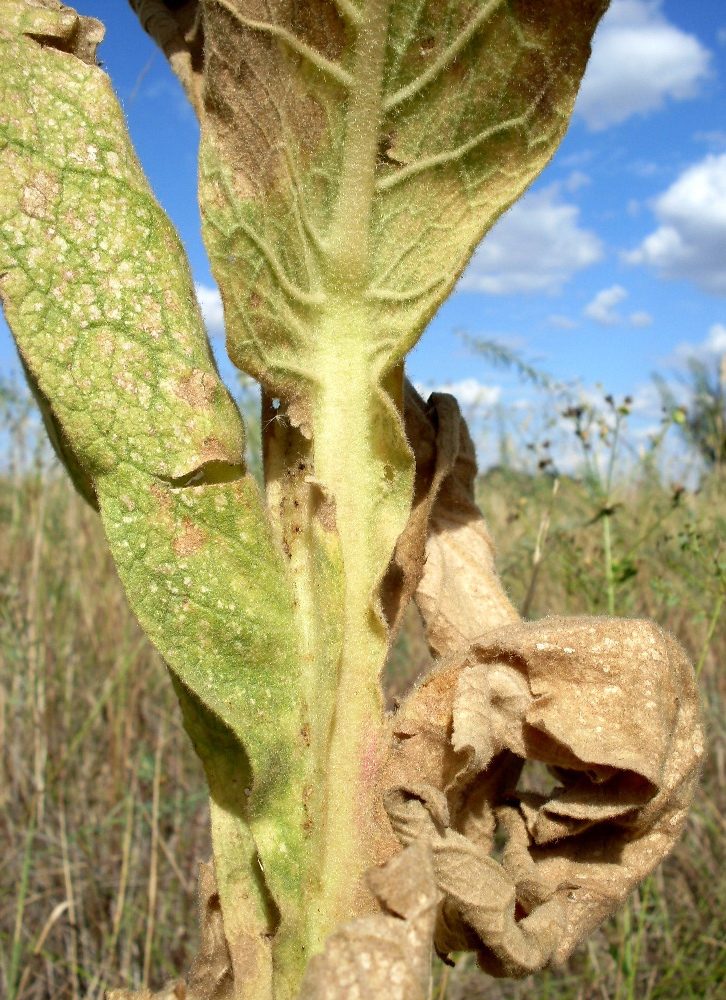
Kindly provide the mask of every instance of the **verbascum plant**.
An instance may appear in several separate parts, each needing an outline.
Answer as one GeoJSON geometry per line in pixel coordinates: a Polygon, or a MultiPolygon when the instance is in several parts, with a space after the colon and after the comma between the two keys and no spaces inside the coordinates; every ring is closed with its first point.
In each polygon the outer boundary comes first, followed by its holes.
{"type": "Polygon", "coordinates": [[[245,468],[243,422],[216,370],[180,241],[148,188],[111,87],[94,56],[104,28],[53,0],[0,0],[0,296],[55,448],[83,496],[98,509],[132,608],[166,662],[210,790],[213,864],[199,870],[203,949],[176,995],[208,1000],[424,999],[430,990],[431,954],[475,950],[487,972],[518,977],[564,958],[670,850],[686,815],[702,752],[694,674],[676,643],[650,623],[592,619],[522,623],[496,578],[491,540],[472,497],[476,469],[471,441],[453,398],[436,394],[425,404],[405,380],[403,362],[484,234],[547,164],[565,132],[605,0],[131,0],[142,23],[165,51],[201,122],[199,185],[204,238],[224,305],[229,357],[262,385],[265,497],[245,468]],[[408,602],[417,600],[438,665],[393,716],[384,715],[379,678],[408,602]],[[549,767],[555,783],[548,795],[524,790],[519,775],[529,758],[549,767]],[[506,842],[495,858],[495,830],[506,842]]]}

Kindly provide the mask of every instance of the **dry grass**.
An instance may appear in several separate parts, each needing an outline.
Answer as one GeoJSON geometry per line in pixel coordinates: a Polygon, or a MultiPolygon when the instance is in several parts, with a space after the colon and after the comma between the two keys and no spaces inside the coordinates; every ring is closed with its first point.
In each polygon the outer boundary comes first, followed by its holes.
{"type": "MultiPolygon", "coordinates": [[[[184,733],[163,664],[144,640],[126,604],[96,518],[57,473],[24,468],[0,480],[0,827],[4,848],[0,865],[0,990],[10,1000],[101,997],[108,985],[157,987],[190,964],[197,942],[194,890],[196,861],[209,855],[204,781],[184,733]]],[[[698,493],[674,492],[640,469],[608,500],[613,512],[603,515],[602,494],[587,481],[562,480],[552,505],[552,478],[498,470],[482,480],[482,503],[499,546],[502,575],[515,602],[529,601],[529,614],[603,612],[610,582],[618,615],[648,615],[673,630],[699,665],[711,748],[696,806],[676,853],[639,892],[623,914],[606,925],[563,969],[517,983],[497,983],[477,971],[473,959],[462,959],[453,971],[439,970],[438,998],[463,1000],[535,997],[539,1000],[654,1000],[658,998],[724,998],[726,977],[726,724],[724,720],[726,637],[721,613],[726,585],[726,501],[722,484],[714,480],[698,493]],[[603,519],[608,519],[610,558],[606,556],[603,519]]],[[[412,616],[389,664],[389,691],[399,694],[428,657],[412,616]]]]}
{"type": "MultiPolygon", "coordinates": [[[[683,836],[671,858],[639,889],[624,912],[604,925],[562,970],[540,974],[518,983],[498,983],[478,972],[472,958],[463,959],[440,985],[441,1000],[530,1000],[682,1000],[718,1000],[726,997],[726,673],[726,613],[726,480],[714,475],[696,494],[665,488],[641,469],[614,494],[610,529],[617,615],[650,617],[674,632],[699,667],[709,751],[695,805],[683,836]]],[[[603,613],[607,611],[607,578],[600,496],[586,482],[562,480],[556,494],[529,615],[603,613]]],[[[536,541],[551,505],[553,478],[495,470],[481,482],[481,503],[499,547],[501,573],[513,599],[520,606],[531,586],[536,541]]]]}
{"type": "Polygon", "coordinates": [[[107,985],[157,984],[187,964],[196,946],[195,861],[209,856],[206,796],[202,772],[183,731],[164,665],[143,637],[127,605],[97,519],[61,478],[45,476],[25,479],[18,493],[2,482],[0,554],[0,828],[4,845],[0,870],[1,992],[8,998],[101,997],[107,985]]]}

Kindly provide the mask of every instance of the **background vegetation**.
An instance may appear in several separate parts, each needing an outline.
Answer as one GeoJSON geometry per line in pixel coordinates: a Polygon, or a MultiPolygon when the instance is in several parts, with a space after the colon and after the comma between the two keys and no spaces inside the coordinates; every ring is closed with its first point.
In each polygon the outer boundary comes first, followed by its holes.
{"type": "MultiPolygon", "coordinates": [[[[196,862],[210,856],[204,781],[183,729],[163,664],[140,633],[121,590],[96,516],[75,494],[48,454],[27,397],[7,383],[0,388],[0,432],[7,456],[0,468],[0,889],[0,992],[10,1000],[99,999],[108,985],[157,988],[186,968],[197,950],[196,862]]],[[[624,912],[604,926],[563,968],[516,983],[498,983],[481,974],[471,956],[437,972],[437,1000],[520,998],[590,1000],[719,999],[726,981],[726,627],[726,436],[723,363],[715,369],[693,367],[690,403],[679,407],[661,382],[664,416],[661,428],[637,448],[628,430],[629,403],[605,398],[601,409],[544,385],[543,419],[525,426],[507,414],[496,414],[499,462],[480,479],[480,500],[499,549],[499,569],[511,597],[527,616],[599,613],[650,617],[674,632],[698,666],[708,730],[709,753],[695,807],[674,856],[637,892],[624,912]],[[673,483],[663,448],[679,431],[691,470],[687,485],[673,483]]],[[[430,662],[416,614],[412,611],[387,667],[386,690],[391,703],[430,662]]],[[[245,409],[250,410],[249,390],[243,387],[245,409]]]]}

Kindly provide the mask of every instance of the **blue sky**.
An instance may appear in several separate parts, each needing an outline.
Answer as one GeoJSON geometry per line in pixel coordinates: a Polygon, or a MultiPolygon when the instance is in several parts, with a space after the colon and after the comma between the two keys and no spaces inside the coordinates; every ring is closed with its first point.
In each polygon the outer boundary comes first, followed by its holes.
{"type": "MultiPolygon", "coordinates": [[[[707,359],[726,353],[726,6],[715,0],[614,0],[596,35],[592,57],[569,132],[549,167],[488,235],[474,257],[455,294],[443,306],[410,358],[409,373],[418,384],[452,387],[465,404],[478,397],[485,402],[524,405],[528,392],[513,374],[490,368],[467,349],[457,332],[503,342],[562,382],[580,382],[588,392],[597,383],[617,396],[632,395],[643,427],[657,419],[658,405],[651,372],[676,373],[690,353],[707,359]]],[[[127,115],[131,135],[154,190],[178,228],[188,252],[217,355],[222,358],[221,311],[200,238],[196,195],[197,123],[161,53],[143,33],[124,0],[78,0],[77,10],[101,18],[108,30],[99,52],[127,115]]],[[[0,330],[0,371],[7,373],[18,367],[5,325],[0,330]]]]}

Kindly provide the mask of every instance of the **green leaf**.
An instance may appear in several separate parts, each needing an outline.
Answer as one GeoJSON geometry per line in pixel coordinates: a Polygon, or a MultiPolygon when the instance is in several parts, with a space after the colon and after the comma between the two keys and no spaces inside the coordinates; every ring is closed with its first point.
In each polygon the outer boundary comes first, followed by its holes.
{"type": "MultiPolygon", "coordinates": [[[[181,243],[152,195],[128,140],[123,117],[108,80],[89,55],[88,35],[99,27],[50,0],[41,7],[22,0],[0,0],[0,296],[32,385],[47,404],[71,464],[97,497],[108,539],[133,609],[174,674],[188,725],[207,770],[221,837],[243,843],[244,870],[218,870],[221,892],[249,879],[250,864],[259,872],[259,857],[302,896],[305,812],[302,793],[310,767],[302,739],[301,676],[288,570],[270,527],[258,487],[243,465],[244,433],[239,415],[215,368],[181,243]],[[234,782],[224,780],[234,760],[240,762],[234,782]]],[[[265,949],[272,905],[261,888],[251,905],[253,938],[265,949]]]]}
{"type": "MultiPolygon", "coordinates": [[[[224,303],[229,352],[233,361],[282,402],[281,411],[311,444],[308,472],[328,498],[339,537],[344,577],[343,638],[328,767],[328,850],[322,867],[328,888],[322,909],[331,928],[352,905],[361,872],[371,861],[372,828],[360,820],[372,812],[369,774],[375,767],[381,713],[378,680],[390,638],[380,605],[380,585],[411,510],[414,465],[401,418],[403,359],[456,281],[482,235],[546,165],[565,132],[590,49],[590,39],[608,0],[269,0],[199,0],[204,12],[204,109],[201,115],[200,190],[204,237],[224,303]]],[[[301,631],[321,628],[298,607],[301,631]]]]}
{"type": "Polygon", "coordinates": [[[331,355],[359,347],[381,375],[400,362],[456,280],[481,237],[549,161],[564,134],[590,50],[590,39],[608,0],[316,0],[303,4],[279,2],[261,6],[248,0],[206,0],[206,94],[201,161],[201,190],[207,241],[226,305],[231,355],[273,391],[299,393],[301,381],[318,388],[331,355]]]}

